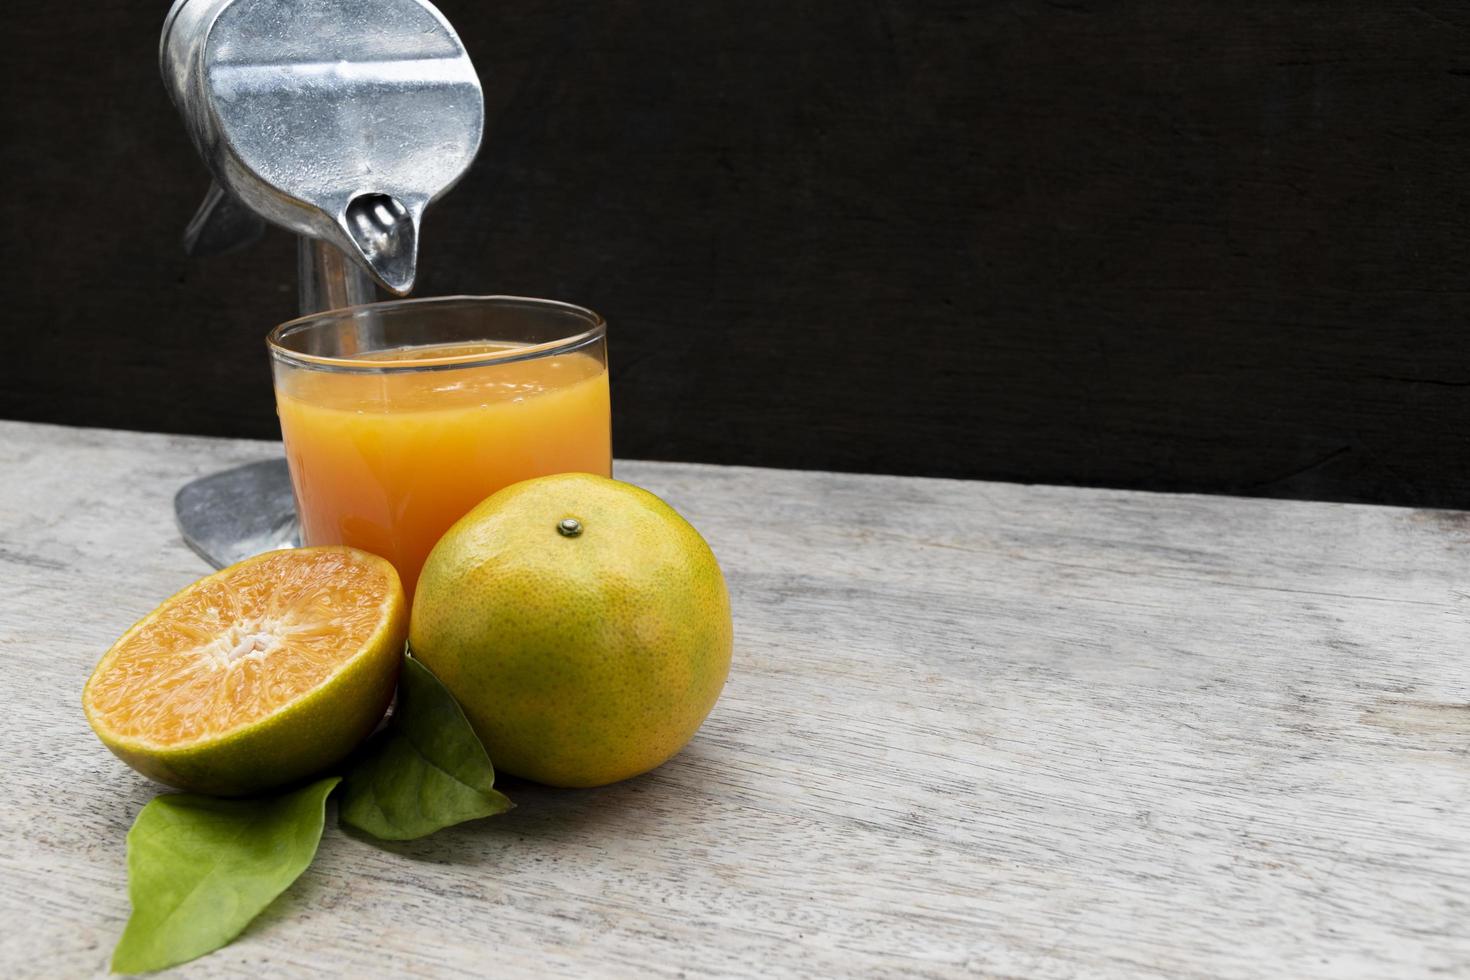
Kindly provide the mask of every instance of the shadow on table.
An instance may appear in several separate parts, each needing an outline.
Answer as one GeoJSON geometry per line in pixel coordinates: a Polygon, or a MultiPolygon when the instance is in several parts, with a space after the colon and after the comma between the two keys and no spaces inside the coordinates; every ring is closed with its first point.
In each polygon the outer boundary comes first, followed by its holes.
{"type": "MultiPolygon", "coordinates": [[[[330,809],[317,864],[325,853],[343,847],[342,836],[352,840],[346,847],[367,846],[419,863],[473,867],[480,865],[514,866],[538,847],[574,846],[616,849],[619,842],[649,835],[650,826],[672,818],[684,808],[690,798],[708,792],[709,760],[698,740],[655,771],[608,786],[589,789],[558,789],[503,775],[495,783],[517,806],[506,813],[450,827],[419,840],[398,842],[382,841],[338,823],[334,804],[330,809]]],[[[246,927],[241,938],[259,934],[319,907],[333,887],[314,865],[246,927]]]]}
{"type": "Polygon", "coordinates": [[[648,803],[658,795],[660,786],[669,787],[670,781],[657,770],[616,784],[588,789],[558,789],[507,776],[498,777],[496,787],[517,805],[506,813],[446,828],[427,837],[410,841],[383,841],[354,829],[338,825],[338,830],[352,839],[415,861],[473,865],[497,860],[508,850],[527,841],[550,843],[585,838],[591,831],[615,841],[621,834],[639,834],[638,823],[649,815],[648,803]]]}
{"type": "MultiPolygon", "coordinates": [[[[329,822],[320,847],[324,852],[341,843],[332,838],[344,837],[416,862],[470,866],[516,860],[515,850],[532,841],[547,843],[584,838],[592,831],[616,841],[618,834],[639,832],[629,815],[636,815],[658,775],[654,772],[606,787],[590,789],[557,789],[509,777],[497,778],[497,787],[518,805],[507,813],[450,827],[417,841],[383,841],[336,822],[335,808],[329,812],[329,822]],[[609,830],[607,823],[626,824],[609,830]]],[[[241,938],[267,931],[320,905],[322,895],[331,891],[331,885],[310,868],[248,925],[241,938]]]]}

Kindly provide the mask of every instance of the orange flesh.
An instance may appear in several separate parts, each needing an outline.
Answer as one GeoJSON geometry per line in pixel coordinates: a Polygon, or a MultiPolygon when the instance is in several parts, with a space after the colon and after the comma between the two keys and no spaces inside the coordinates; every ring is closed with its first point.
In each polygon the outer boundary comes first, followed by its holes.
{"type": "Polygon", "coordinates": [[[92,718],[117,736],[169,747],[213,736],[260,721],[319,685],[361,650],[381,627],[392,582],[384,569],[349,551],[278,551],[207,578],[177,594],[112,648],[89,683],[86,696],[92,718]]]}

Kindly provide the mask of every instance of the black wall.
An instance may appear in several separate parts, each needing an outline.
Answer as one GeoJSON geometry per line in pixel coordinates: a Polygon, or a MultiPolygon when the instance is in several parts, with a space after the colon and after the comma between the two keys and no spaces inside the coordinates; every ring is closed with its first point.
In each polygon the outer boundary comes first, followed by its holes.
{"type": "MultiPolygon", "coordinates": [[[[485,81],[491,126],[477,167],[427,218],[420,293],[509,292],[567,299],[599,309],[612,323],[617,451],[624,456],[1470,507],[1470,7],[1460,2],[860,2],[856,0],[703,0],[673,3],[442,0],[485,81]]],[[[0,358],[0,417],[259,437],[276,434],[261,336],[294,310],[294,246],[278,232],[248,254],[186,261],[177,239],[208,183],[155,74],[164,1],[97,0],[77,6],[24,0],[6,5],[1,154],[6,356],[0,358]]]]}

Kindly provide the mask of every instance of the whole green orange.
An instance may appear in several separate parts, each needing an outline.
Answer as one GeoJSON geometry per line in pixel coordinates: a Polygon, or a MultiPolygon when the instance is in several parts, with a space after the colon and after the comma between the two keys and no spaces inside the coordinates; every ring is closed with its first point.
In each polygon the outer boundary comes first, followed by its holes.
{"type": "Polygon", "coordinates": [[[550,785],[586,787],[605,784],[646,772],[671,758],[690,740],[717,700],[729,671],[733,631],[727,588],[716,558],[698,531],[658,497],[633,485],[590,474],[564,474],[523,481],[492,495],[456,523],[433,548],[418,580],[410,621],[410,650],[457,698],[499,770],[550,785]]]}

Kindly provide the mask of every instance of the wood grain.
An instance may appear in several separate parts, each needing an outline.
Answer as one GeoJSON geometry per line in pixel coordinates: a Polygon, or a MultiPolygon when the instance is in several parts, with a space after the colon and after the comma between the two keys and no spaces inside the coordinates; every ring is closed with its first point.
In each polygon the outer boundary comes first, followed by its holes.
{"type": "MultiPolygon", "coordinates": [[[[622,461],[618,473],[663,495],[705,532],[729,575],[738,629],[735,666],[724,696],[692,745],[654,774],[596,791],[555,791],[512,782],[513,813],[407,845],[377,847],[329,828],[317,864],[232,947],[178,971],[179,976],[974,976],[1072,978],[1430,977],[1470,975],[1470,629],[1470,517],[1462,513],[622,461]]],[[[88,732],[77,698],[97,655],[136,617],[205,570],[171,526],[170,495],[185,478],[280,451],[268,444],[0,423],[0,646],[5,658],[6,803],[0,809],[0,973],[10,978],[100,975],[125,917],[124,832],[155,788],[114,760],[88,732]]]]}
{"type": "MultiPolygon", "coordinates": [[[[476,0],[440,0],[485,78],[489,129],[477,167],[425,220],[421,293],[509,292],[567,299],[600,310],[610,322],[616,444],[627,457],[1470,507],[1470,193],[1459,163],[1470,151],[1470,10],[1461,0],[1383,0],[1334,6],[1300,0],[1061,2],[1054,0],[712,0],[683,4],[522,0],[512,11],[476,0]]],[[[157,42],[166,1],[89,0],[85,16],[61,16],[53,2],[7,3],[8,56],[0,64],[1,267],[7,274],[0,418],[276,438],[261,337],[294,308],[294,250],[284,233],[243,254],[189,262],[177,241],[208,182],[157,77],[157,42]]]]}

